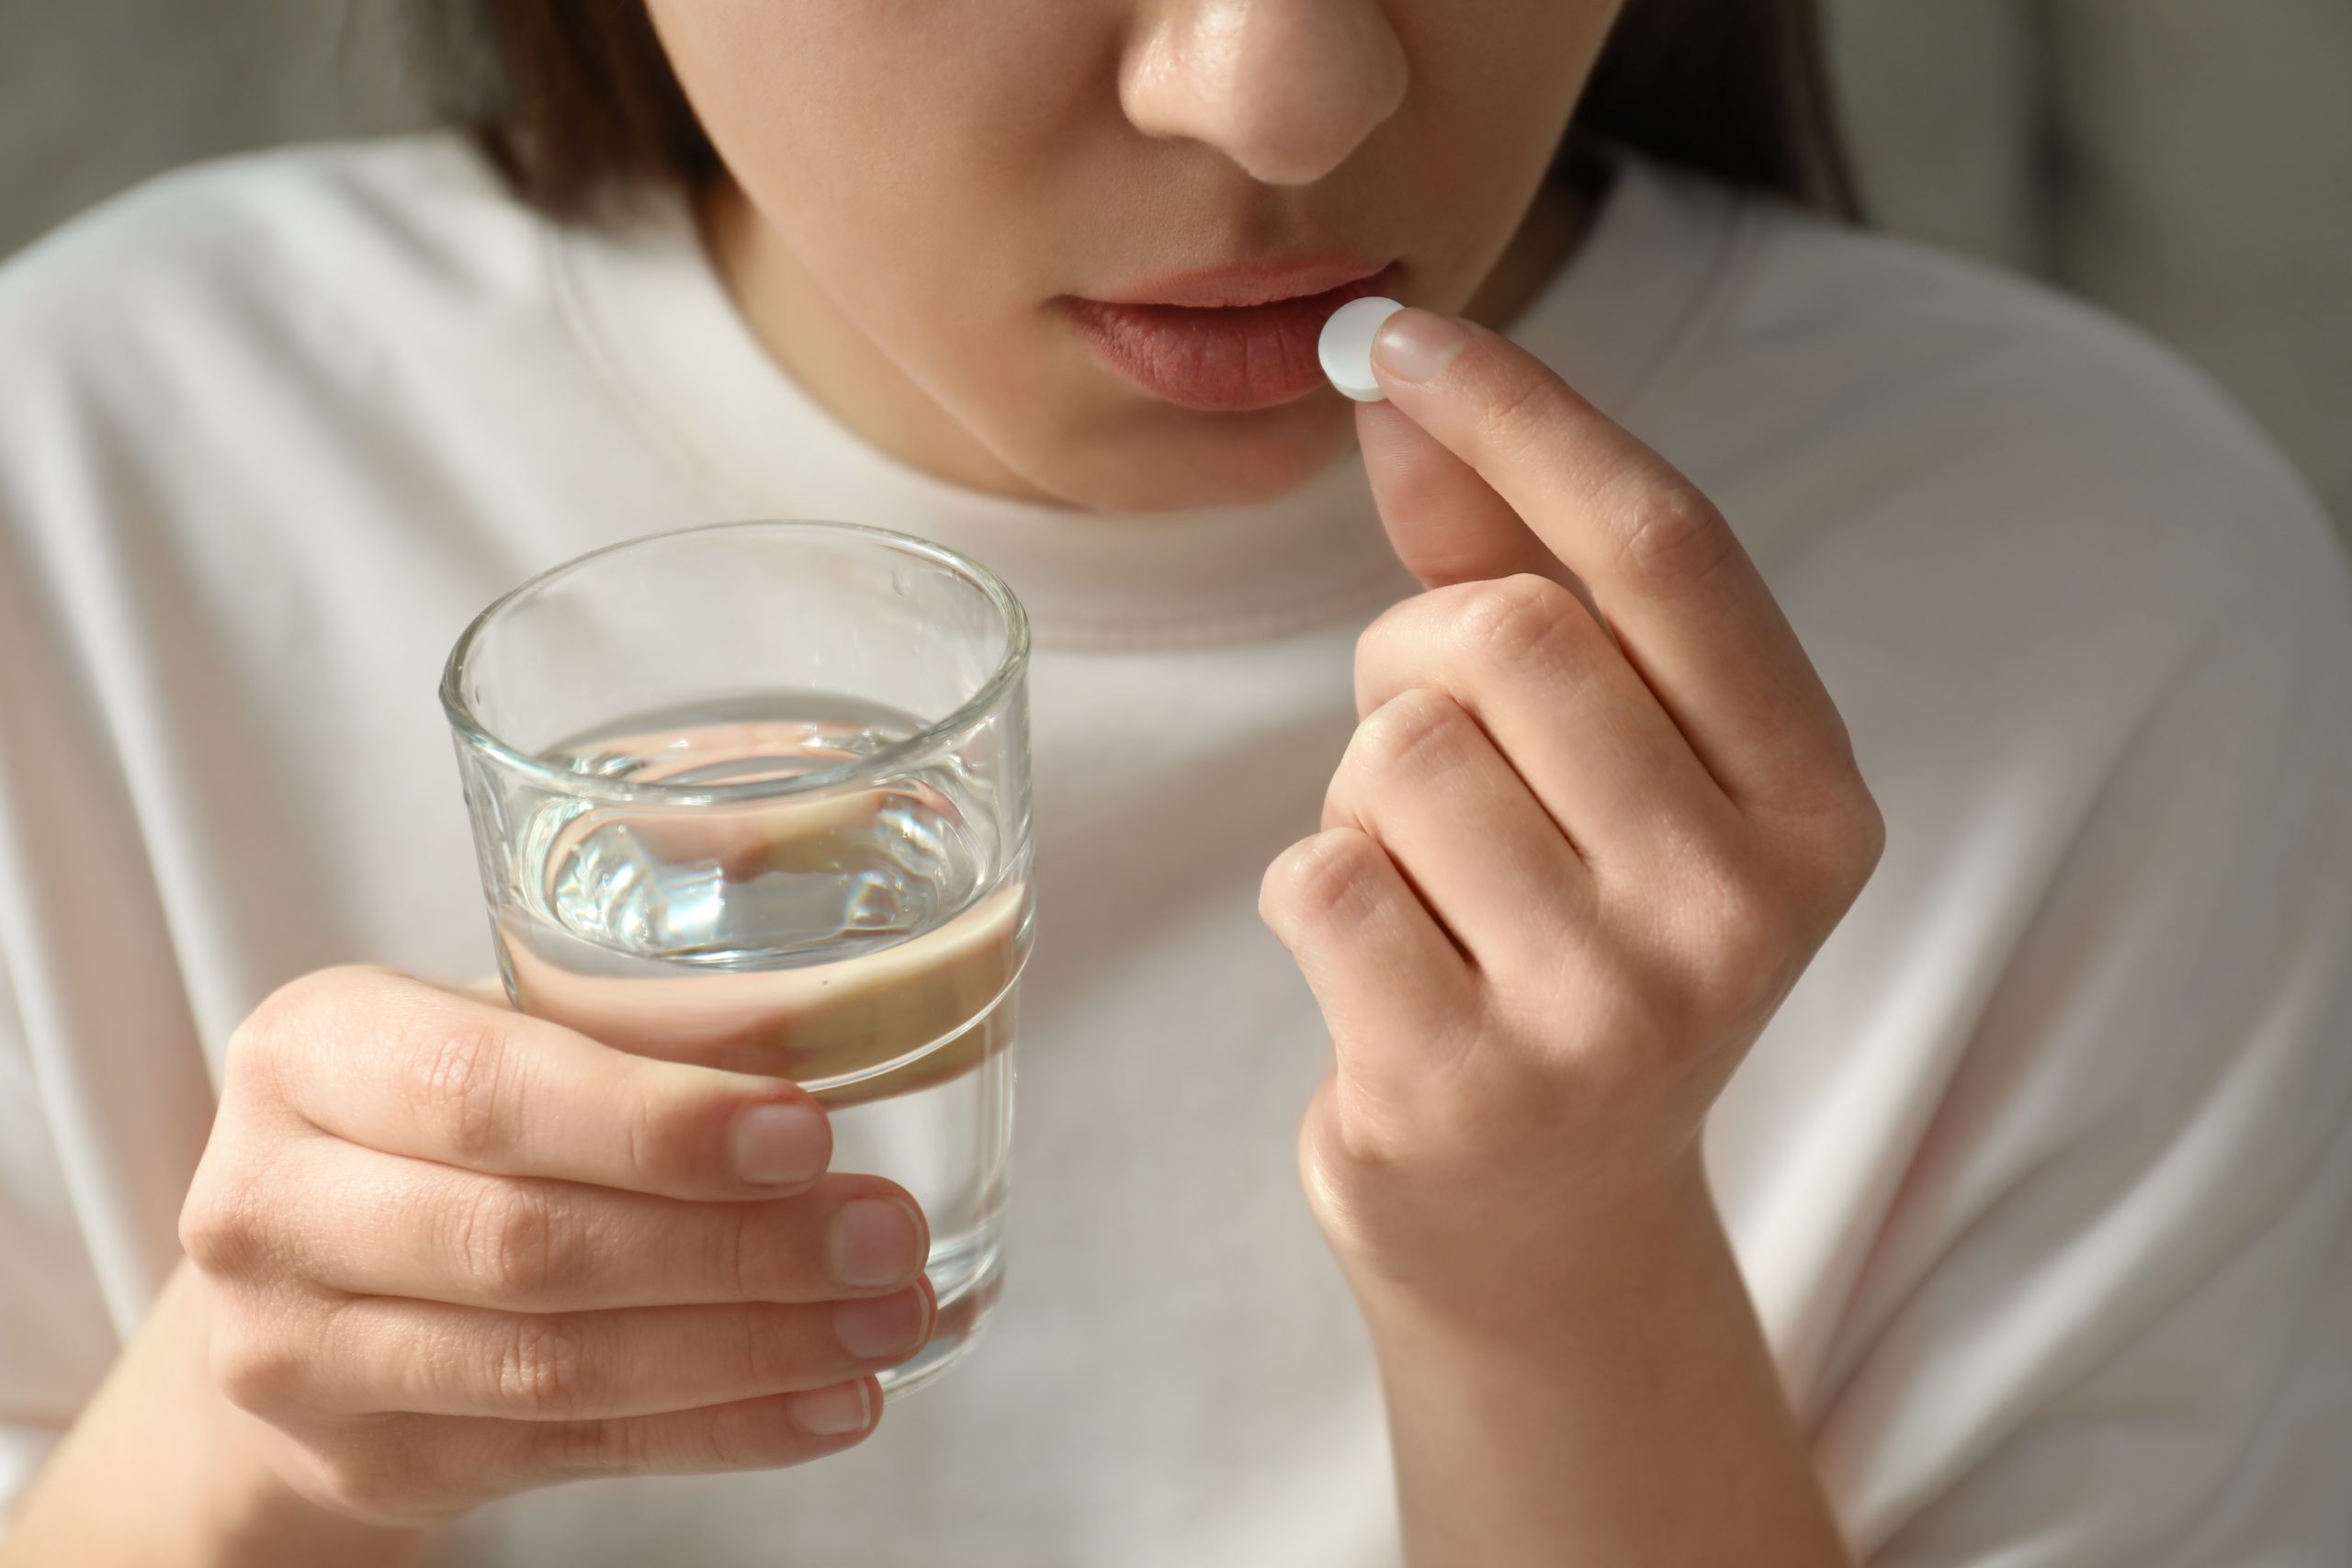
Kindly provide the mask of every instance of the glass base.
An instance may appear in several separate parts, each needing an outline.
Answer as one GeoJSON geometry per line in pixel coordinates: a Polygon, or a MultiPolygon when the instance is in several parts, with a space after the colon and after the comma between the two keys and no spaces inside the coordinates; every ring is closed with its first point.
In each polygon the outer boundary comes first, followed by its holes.
{"type": "Polygon", "coordinates": [[[990,1258],[986,1268],[956,1294],[940,1298],[937,1321],[932,1339],[912,1358],[876,1375],[886,1403],[909,1393],[933,1381],[970,1352],[984,1330],[1001,1290],[1003,1272],[1001,1258],[990,1258]]]}

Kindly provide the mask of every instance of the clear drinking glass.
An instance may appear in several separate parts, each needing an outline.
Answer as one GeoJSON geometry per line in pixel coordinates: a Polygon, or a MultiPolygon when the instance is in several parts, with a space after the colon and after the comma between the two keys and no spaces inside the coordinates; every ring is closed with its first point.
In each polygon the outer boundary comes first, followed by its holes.
{"type": "Polygon", "coordinates": [[[484,610],[453,648],[440,694],[453,729],[504,984],[516,1007],[635,1053],[791,1078],[826,1108],[835,1133],[834,1170],[879,1174],[907,1188],[929,1217],[939,1328],[923,1352],[879,1378],[887,1393],[919,1387],[968,1350],[999,1291],[1008,1170],[1016,983],[1030,949],[1033,919],[1025,612],[1000,578],[958,552],[885,529],[832,522],[738,523],[674,532],[595,551],[531,580],[484,610]]]}

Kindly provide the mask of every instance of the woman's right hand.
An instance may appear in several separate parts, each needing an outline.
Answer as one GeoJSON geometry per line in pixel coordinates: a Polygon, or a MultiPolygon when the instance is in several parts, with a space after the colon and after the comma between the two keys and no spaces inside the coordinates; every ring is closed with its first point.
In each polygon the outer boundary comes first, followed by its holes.
{"type": "Polygon", "coordinates": [[[227,1399],[267,1424],[254,1428],[267,1461],[293,1489],[334,1511],[379,1524],[413,1524],[453,1516],[492,1497],[569,1478],[780,1467],[823,1456],[862,1441],[881,1408],[874,1372],[904,1360],[928,1340],[936,1318],[924,1218],[904,1190],[877,1177],[825,1175],[832,1138],[824,1113],[788,1081],[625,1055],[554,1024],[383,970],[343,967],[300,978],[266,999],[231,1040],[220,1109],[181,1219],[181,1242],[206,1283],[210,1375],[227,1399]]]}

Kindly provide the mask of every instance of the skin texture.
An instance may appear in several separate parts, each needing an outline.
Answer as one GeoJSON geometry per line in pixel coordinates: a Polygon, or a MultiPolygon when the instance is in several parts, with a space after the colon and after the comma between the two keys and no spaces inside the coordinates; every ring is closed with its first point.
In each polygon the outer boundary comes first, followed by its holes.
{"type": "Polygon", "coordinates": [[[1476,324],[1408,309],[1382,328],[1373,363],[1389,400],[1356,414],[1385,527],[1428,591],[1394,606],[1362,636],[1354,666],[1360,724],[1329,784],[1321,829],[1277,857],[1261,886],[1261,913],[1298,961],[1331,1029],[1337,1065],[1310,1104],[1298,1147],[1303,1185],[1372,1326],[1395,1439],[1407,1561],[1431,1564],[1835,1564],[1849,1561],[1792,1419],[1701,1171],[1700,1137],[1713,1100],[1876,867],[1885,833],[1839,716],[1792,629],[1726,521],[1690,483],[1512,342],[1476,324]]]}
{"type": "MultiPolygon", "coordinates": [[[[1297,1153],[1307,1200],[1364,1310],[1383,1381],[1413,1568],[1629,1563],[1824,1568],[1848,1562],[1700,1172],[1699,1138],[1713,1098],[1872,872],[1884,833],[1837,711],[1742,547],[1705,496],[1496,333],[1572,250],[1585,213],[1539,181],[1617,7],[1557,0],[661,0],[656,24],[729,170],[701,209],[716,269],[775,359],[854,430],[899,459],[970,487],[1069,506],[1148,511],[1279,496],[1359,441],[1392,542],[1426,587],[1364,634],[1355,665],[1360,726],[1331,781],[1322,827],[1267,869],[1260,908],[1321,1002],[1337,1064],[1306,1111],[1297,1153]],[[1404,261],[1403,299],[1374,355],[1390,402],[1353,406],[1327,388],[1270,411],[1206,414],[1161,402],[1095,365],[1053,301],[1156,271],[1338,245],[1404,261]]],[[[579,1475],[771,1467],[823,1457],[871,1429],[816,1438],[793,1422],[796,1391],[872,1387],[818,1316],[839,1301],[905,1293],[930,1329],[927,1288],[847,1286],[815,1239],[858,1178],[747,1188],[720,1164],[731,1117],[791,1088],[613,1052],[584,1036],[380,971],[339,970],[296,982],[239,1032],[220,1114],[182,1227],[190,1259],[22,1509],[8,1562],[391,1562],[413,1551],[416,1526],[502,1493],[579,1475]],[[150,1508],[118,1507],[121,1474],[149,1477],[150,1508]],[[752,1230],[772,1268],[733,1269],[752,1230]]]]}
{"type": "MultiPolygon", "coordinates": [[[[851,6],[767,0],[658,0],[651,12],[682,84],[734,177],[715,192],[707,215],[725,276],[758,332],[797,381],[876,446],[946,479],[1009,495],[1097,509],[1148,510],[1260,500],[1287,491],[1340,456],[1354,437],[1346,400],[1328,388],[1280,407],[1243,414],[1184,411],[1100,367],[1054,298],[1107,293],[1145,273],[1342,246],[1405,263],[1398,299],[1451,311],[1469,304],[1520,231],[1618,5],[1572,0],[1023,0],[1017,5],[901,0],[851,6]]],[[[1559,225],[1549,214],[1529,238],[1556,247],[1559,225]]]]}
{"type": "Polygon", "coordinates": [[[806,1095],[783,1080],[626,1054],[475,992],[447,992],[385,970],[340,967],[290,982],[247,1019],[230,1043],[220,1111],[181,1218],[185,1266],[13,1527],[9,1562],[316,1562],[330,1540],[339,1562],[403,1562],[417,1528],[510,1492],[589,1476],[775,1468],[821,1457],[863,1440],[881,1409],[873,1374],[915,1353],[936,1323],[922,1216],[905,1190],[876,1176],[827,1174],[831,1132],[806,1095]],[[794,1176],[742,1168],[744,1117],[781,1106],[814,1115],[816,1135],[794,1176]],[[188,1505],[178,1514],[119,1509],[119,1477],[142,1473],[188,1505]],[[842,1227],[854,1205],[888,1210],[896,1231],[842,1227]]]}

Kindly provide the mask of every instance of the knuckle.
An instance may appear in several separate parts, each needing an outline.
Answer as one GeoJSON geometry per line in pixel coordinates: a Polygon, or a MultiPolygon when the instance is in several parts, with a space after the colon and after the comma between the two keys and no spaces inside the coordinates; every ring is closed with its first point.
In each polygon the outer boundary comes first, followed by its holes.
{"type": "Polygon", "coordinates": [[[477,1167],[492,1159],[503,1149],[510,1057],[499,1031],[483,1025],[454,1023],[414,1051],[401,1086],[411,1110],[435,1145],[462,1166],[477,1167]]]}
{"type": "Polygon", "coordinates": [[[1858,892],[1870,879],[1883,858],[1887,843],[1887,826],[1884,815],[1875,800],[1865,788],[1861,793],[1847,833],[1841,842],[1843,862],[1854,890],[1858,892]]]}
{"type": "Polygon", "coordinates": [[[354,990],[378,985],[392,972],[369,965],[341,964],[307,972],[280,984],[253,1009],[232,1032],[229,1044],[230,1056],[266,1057],[277,1048],[303,1043],[320,1022],[346,1006],[354,990]]]}
{"type": "Polygon", "coordinates": [[[746,1418],[746,1411],[709,1411],[707,1418],[695,1424],[691,1439],[699,1469],[723,1472],[768,1468],[776,1464],[790,1452],[786,1445],[792,1440],[781,1435],[775,1425],[746,1418]]]}
{"type": "Polygon", "coordinates": [[[178,1237],[183,1250],[201,1273],[217,1278],[244,1278],[255,1272],[268,1254],[263,1214],[266,1205],[257,1176],[235,1168],[214,1168],[207,1163],[191,1187],[179,1218],[178,1237]]]}
{"type": "Polygon", "coordinates": [[[804,1376],[809,1369],[808,1349],[798,1336],[791,1331],[786,1314],[792,1309],[759,1304],[746,1304],[731,1309],[731,1330],[738,1339],[730,1351],[745,1388],[771,1389],[804,1376]]]}
{"type": "Polygon", "coordinates": [[[622,1092],[622,1145],[631,1183],[640,1190],[656,1190],[675,1179],[677,1172],[690,1163],[680,1156],[673,1122],[677,1106],[673,1096],[629,1088],[622,1092]]]}
{"type": "Polygon", "coordinates": [[[1849,902],[1869,880],[1883,858],[1888,836],[1884,816],[1870,791],[1857,778],[1830,788],[1824,805],[1810,816],[1808,835],[1814,858],[1824,864],[1825,894],[1849,902]]]}
{"type": "Polygon", "coordinates": [[[1413,613],[1420,595],[1415,595],[1385,609],[1358,634],[1354,646],[1354,666],[1360,672],[1377,667],[1389,645],[1399,634],[1413,613]]]}
{"type": "Polygon", "coordinates": [[[333,987],[336,970],[311,972],[283,983],[263,998],[233,1029],[225,1046],[224,1085],[272,1077],[284,1051],[297,1048],[309,1032],[313,1012],[323,992],[333,987]]]}
{"type": "Polygon", "coordinates": [[[1797,945],[1787,891],[1763,872],[1740,869],[1720,872],[1713,880],[1705,918],[1704,956],[1700,965],[1702,987],[1736,1010],[1759,993],[1776,994],[1797,945]]]}
{"type": "Polygon", "coordinates": [[[1883,858],[1887,845],[1887,826],[1883,811],[1858,774],[1835,780],[1813,791],[1796,806],[1778,805],[1774,837],[1790,863],[1798,869],[1835,924],[1870,880],[1883,858]]]}
{"type": "Polygon", "coordinates": [[[492,1371],[492,1385],[502,1403],[537,1418],[560,1416],[577,1411],[589,1392],[586,1386],[593,1363],[587,1332],[576,1318],[515,1313],[496,1351],[492,1371]]]}
{"type": "Polygon", "coordinates": [[[769,1236],[763,1224],[771,1211],[766,1203],[736,1203],[712,1206],[708,1231],[709,1275],[729,1296],[739,1299],[763,1296],[781,1284],[781,1248],[768,1244],[769,1236]]]}
{"type": "Polygon", "coordinates": [[[624,1418],[607,1418],[546,1423],[532,1429],[537,1467],[561,1478],[633,1473],[650,1468],[645,1422],[624,1418]]]}
{"type": "MultiPolygon", "coordinates": [[[[1394,1119],[1374,1109],[1354,1104],[1334,1112],[1329,1132],[1330,1140],[1350,1169],[1374,1178],[1392,1175],[1405,1168],[1408,1145],[1398,1134],[1394,1119]]],[[[1317,1167],[1318,1179],[1329,1179],[1317,1167]]]]}
{"type": "Polygon", "coordinates": [[[1330,829],[1304,841],[1277,863],[1269,897],[1276,908],[1300,923],[1315,926],[1347,923],[1369,908],[1374,894],[1374,861],[1381,853],[1367,836],[1352,829],[1330,829]]]}
{"type": "Polygon", "coordinates": [[[263,1416],[298,1404],[307,1378],[308,1352],[266,1331],[250,1311],[228,1308],[211,1314],[207,1348],[208,1368],[212,1382],[229,1403],[249,1413],[263,1416]]]}
{"type": "Polygon", "coordinates": [[[1566,587],[1534,573],[1520,573],[1466,586],[1454,613],[1453,635],[1458,645],[1473,656],[1515,671],[1559,663],[1570,649],[1585,611],[1566,587]]]}
{"type": "Polygon", "coordinates": [[[1352,664],[1355,705],[1360,718],[1375,710],[1424,661],[1418,655],[1430,642],[1437,624],[1432,615],[1437,596],[1454,591],[1450,588],[1414,595],[1386,609],[1357,636],[1352,664]]]}
{"type": "Polygon", "coordinates": [[[1390,699],[1358,726],[1359,764],[1374,777],[1410,778],[1444,773],[1464,759],[1475,726],[1460,706],[1443,694],[1414,687],[1390,699]]]}
{"type": "Polygon", "coordinates": [[[454,1213],[454,1247],[473,1283],[497,1298],[522,1300],[542,1297],[564,1281],[571,1249],[566,1244],[567,1223],[558,1201],[538,1190],[509,1181],[483,1181],[454,1213]]]}
{"type": "Polygon", "coordinates": [[[1319,1111],[1303,1118],[1296,1150],[1299,1173],[1311,1206],[1346,1235],[1374,1217],[1365,1211],[1376,1193],[1394,1190],[1398,1182],[1410,1175],[1416,1162],[1417,1116],[1400,1116],[1394,1106],[1349,1079],[1334,1077],[1319,1111]]]}
{"type": "Polygon", "coordinates": [[[284,988],[263,1000],[232,1029],[223,1050],[223,1097],[255,1080],[266,1081],[272,1075],[279,1041],[288,1029],[289,1004],[283,1000],[284,988]]]}
{"type": "Polygon", "coordinates": [[[1626,521],[1614,555],[1617,569],[1654,587],[1684,593],[1712,581],[1739,549],[1736,539],[1711,502],[1690,481],[1679,478],[1663,484],[1653,483],[1645,475],[1629,481],[1646,487],[1624,513],[1626,521]]]}

